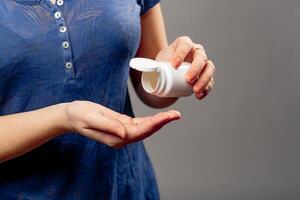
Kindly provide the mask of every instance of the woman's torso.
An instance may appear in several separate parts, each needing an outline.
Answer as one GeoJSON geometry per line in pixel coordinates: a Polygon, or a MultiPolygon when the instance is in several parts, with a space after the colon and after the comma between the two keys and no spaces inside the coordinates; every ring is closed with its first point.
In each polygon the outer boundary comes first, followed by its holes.
{"type": "MultiPolygon", "coordinates": [[[[48,0],[1,0],[0,8],[0,114],[3,115],[33,110],[58,103],[76,100],[89,100],[103,105],[111,109],[133,116],[127,89],[128,71],[128,62],[135,54],[139,45],[140,33],[140,6],[137,0],[64,0],[62,5],[54,5],[48,0]]],[[[129,145],[124,148],[117,150],[75,134],[68,134],[52,140],[46,144],[24,155],[0,165],[0,199],[119,199],[158,199],[158,193],[153,170],[144,146],[141,142],[129,145]]]]}

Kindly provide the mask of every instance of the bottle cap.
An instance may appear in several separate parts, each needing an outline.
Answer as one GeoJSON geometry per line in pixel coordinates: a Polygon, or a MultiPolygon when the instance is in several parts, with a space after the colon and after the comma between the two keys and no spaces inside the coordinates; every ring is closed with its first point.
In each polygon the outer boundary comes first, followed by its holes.
{"type": "Polygon", "coordinates": [[[129,65],[130,67],[135,69],[139,71],[146,72],[152,72],[157,71],[159,67],[159,63],[154,60],[146,58],[134,58],[130,60],[129,65]]]}

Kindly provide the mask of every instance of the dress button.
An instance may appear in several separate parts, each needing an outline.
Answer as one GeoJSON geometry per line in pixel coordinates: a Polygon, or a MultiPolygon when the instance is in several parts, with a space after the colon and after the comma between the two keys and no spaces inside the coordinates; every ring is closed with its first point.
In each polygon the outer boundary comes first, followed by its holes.
{"type": "Polygon", "coordinates": [[[69,48],[69,42],[65,41],[62,43],[62,47],[66,49],[69,48]]]}
{"type": "Polygon", "coordinates": [[[63,0],[57,0],[57,4],[58,6],[62,6],[64,2],[63,0]]]}
{"type": "Polygon", "coordinates": [[[55,12],[54,17],[57,19],[61,18],[61,13],[59,12],[55,12]]]}
{"type": "Polygon", "coordinates": [[[65,26],[61,26],[60,28],[60,32],[64,33],[65,31],[66,33],[67,29],[65,26]]]}
{"type": "Polygon", "coordinates": [[[67,69],[71,69],[73,65],[72,62],[66,62],[65,66],[67,69]]]}

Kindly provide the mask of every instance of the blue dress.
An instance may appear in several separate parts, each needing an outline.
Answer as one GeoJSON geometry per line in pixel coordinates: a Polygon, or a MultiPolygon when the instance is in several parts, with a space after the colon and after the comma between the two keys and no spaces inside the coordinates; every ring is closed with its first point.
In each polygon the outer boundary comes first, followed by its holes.
{"type": "MultiPolygon", "coordinates": [[[[98,103],[113,110],[133,116],[130,100],[127,89],[127,84],[129,68],[128,64],[130,59],[134,57],[138,48],[141,34],[140,17],[160,0],[57,0],[56,5],[51,4],[50,0],[0,0],[0,115],[4,115],[33,110],[63,102],[69,102],[75,100],[86,100],[98,103]]],[[[19,157],[0,164],[0,200],[12,199],[37,200],[60,199],[64,200],[75,199],[91,200],[96,199],[160,199],[156,181],[155,174],[143,143],[138,142],[117,150],[77,134],[65,134],[19,157]]]]}

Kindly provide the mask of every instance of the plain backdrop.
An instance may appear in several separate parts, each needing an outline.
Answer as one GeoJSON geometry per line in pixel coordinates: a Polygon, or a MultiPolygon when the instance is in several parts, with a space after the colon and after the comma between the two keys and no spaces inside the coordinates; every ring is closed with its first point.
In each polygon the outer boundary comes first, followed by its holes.
{"type": "MultiPolygon", "coordinates": [[[[187,35],[205,46],[209,56],[215,63],[217,67],[215,88],[209,97],[199,103],[194,97],[182,98],[175,104],[167,109],[177,109],[183,113],[183,119],[172,123],[147,140],[145,142],[155,168],[162,199],[173,200],[181,199],[222,200],[300,200],[300,194],[300,84],[300,0],[163,0],[161,4],[163,11],[170,43],[178,36],[187,35]]],[[[130,84],[130,92],[133,103],[134,113],[139,116],[162,111],[147,107],[137,98],[130,84]]]]}

